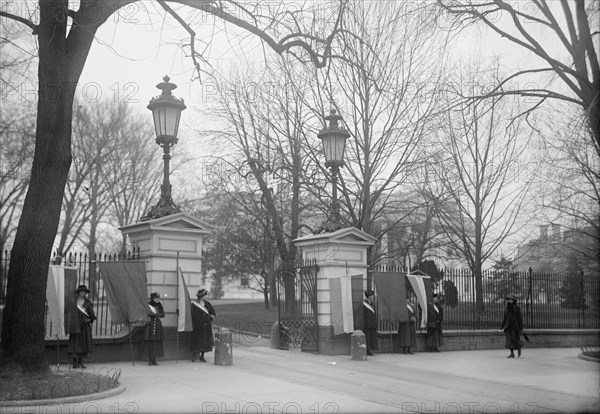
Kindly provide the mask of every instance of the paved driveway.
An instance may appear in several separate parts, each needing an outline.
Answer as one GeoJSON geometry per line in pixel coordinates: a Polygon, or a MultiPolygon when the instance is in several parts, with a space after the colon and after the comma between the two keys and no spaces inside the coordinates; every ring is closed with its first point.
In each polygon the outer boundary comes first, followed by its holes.
{"type": "Polygon", "coordinates": [[[410,413],[415,412],[438,413],[505,413],[600,412],[600,364],[578,359],[579,350],[573,348],[525,349],[522,358],[507,359],[505,350],[419,353],[413,355],[379,354],[366,361],[351,361],[349,357],[316,355],[294,351],[281,351],[259,346],[248,347],[235,345],[233,366],[214,366],[212,354],[207,354],[209,363],[192,363],[188,361],[159,361],[160,366],[150,367],[139,361],[134,365],[123,362],[90,366],[87,370],[122,369],[121,381],[127,388],[125,392],[106,399],[74,404],[58,403],[42,407],[16,407],[10,412],[37,413],[115,412],[164,413],[410,413]]]}

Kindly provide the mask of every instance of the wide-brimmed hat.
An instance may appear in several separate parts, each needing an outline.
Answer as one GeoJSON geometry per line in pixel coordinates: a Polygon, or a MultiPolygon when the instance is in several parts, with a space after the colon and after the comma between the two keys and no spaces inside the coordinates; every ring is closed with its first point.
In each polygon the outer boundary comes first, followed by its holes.
{"type": "Polygon", "coordinates": [[[510,300],[516,303],[517,301],[517,299],[512,295],[507,295],[505,298],[505,300],[510,300]]]}
{"type": "Polygon", "coordinates": [[[90,291],[87,287],[86,285],[82,284],[83,285],[79,285],[77,289],[75,291],[76,294],[79,294],[79,292],[84,291],[87,293],[90,293],[90,291]]]}
{"type": "Polygon", "coordinates": [[[208,291],[207,290],[203,288],[203,289],[198,290],[196,295],[198,296],[196,297],[202,297],[208,295],[208,291]]]}
{"type": "Polygon", "coordinates": [[[374,291],[370,290],[368,290],[364,292],[366,298],[367,297],[372,296],[374,295],[374,291]]]}

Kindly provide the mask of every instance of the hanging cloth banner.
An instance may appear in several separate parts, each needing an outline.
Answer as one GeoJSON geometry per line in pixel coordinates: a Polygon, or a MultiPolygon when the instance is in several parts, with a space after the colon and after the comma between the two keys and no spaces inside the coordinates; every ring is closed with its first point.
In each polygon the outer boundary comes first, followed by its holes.
{"type": "Polygon", "coordinates": [[[373,278],[375,284],[378,316],[380,321],[408,321],[408,314],[406,304],[405,274],[400,272],[372,272],[373,278]]]}
{"type": "Polygon", "coordinates": [[[46,325],[46,332],[51,332],[56,335],[61,336],[65,336],[64,318],[65,300],[65,270],[63,266],[59,265],[50,265],[48,272],[48,279],[46,287],[46,299],[48,307],[48,313],[46,325]]]}
{"type": "Polygon", "coordinates": [[[333,334],[338,335],[344,333],[352,333],[354,330],[354,319],[352,297],[351,277],[348,275],[329,279],[330,291],[331,321],[333,328],[333,334]]]}
{"type": "Polygon", "coordinates": [[[183,273],[180,267],[178,267],[178,291],[177,302],[178,332],[191,331],[193,330],[191,314],[189,289],[188,290],[183,273]]]}
{"type": "Polygon", "coordinates": [[[427,312],[428,294],[427,290],[431,291],[430,276],[424,274],[412,273],[408,273],[407,277],[417,297],[418,302],[421,308],[422,312],[420,327],[425,328],[427,320],[427,312]],[[425,280],[427,283],[428,289],[426,287],[425,280]]]}
{"type": "Polygon", "coordinates": [[[363,302],[365,286],[365,282],[362,275],[353,275],[351,278],[352,302],[353,314],[354,318],[354,330],[364,330],[364,319],[363,302]]]}
{"type": "Polygon", "coordinates": [[[112,322],[124,324],[133,323],[145,323],[148,312],[148,301],[147,296],[145,262],[98,262],[101,277],[104,282],[108,300],[109,309],[111,313],[112,322]]]}

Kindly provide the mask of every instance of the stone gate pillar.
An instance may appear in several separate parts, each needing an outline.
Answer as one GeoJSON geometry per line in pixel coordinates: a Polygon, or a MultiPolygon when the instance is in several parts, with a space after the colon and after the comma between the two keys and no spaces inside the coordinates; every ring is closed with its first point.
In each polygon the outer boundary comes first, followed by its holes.
{"type": "Polygon", "coordinates": [[[211,226],[185,213],[176,213],[167,216],[125,226],[120,229],[123,234],[128,236],[134,246],[139,247],[141,259],[146,261],[146,271],[148,295],[152,292],[160,293],[166,317],[162,321],[164,328],[177,326],[177,287],[178,283],[177,264],[181,268],[191,297],[195,299],[195,293],[202,284],[202,248],[204,237],[212,232],[211,226]]]}
{"type": "MultiPolygon", "coordinates": [[[[319,333],[318,352],[324,354],[350,354],[350,336],[354,329],[354,325],[362,326],[362,320],[355,321],[354,315],[349,315],[347,306],[352,304],[351,279],[355,281],[354,291],[355,303],[357,295],[362,300],[367,278],[367,249],[376,242],[376,238],[356,228],[344,228],[334,232],[305,236],[292,241],[302,250],[302,256],[304,260],[315,260],[319,268],[317,275],[317,320],[319,327],[319,333]],[[330,286],[334,286],[335,291],[331,291],[330,286]],[[359,286],[355,283],[360,279],[359,286]],[[349,321],[350,316],[353,320],[349,321]]],[[[362,307],[357,315],[362,315],[362,307]]]]}

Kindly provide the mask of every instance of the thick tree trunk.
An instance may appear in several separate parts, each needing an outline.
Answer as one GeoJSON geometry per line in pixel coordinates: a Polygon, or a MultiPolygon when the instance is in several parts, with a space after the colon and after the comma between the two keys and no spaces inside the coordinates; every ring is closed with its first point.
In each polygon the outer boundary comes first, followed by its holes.
{"type": "Polygon", "coordinates": [[[37,123],[36,146],[30,183],[18,227],[12,252],[8,276],[6,305],[4,310],[2,335],[3,359],[8,359],[26,371],[43,371],[48,369],[44,351],[44,328],[46,288],[49,260],[54,239],[57,231],[63,194],[71,162],[71,151],[70,146],[72,93],[66,88],[61,71],[40,64],[40,88],[37,123]],[[54,87],[58,98],[52,101],[43,95],[42,89],[54,87]],[[18,292],[29,292],[25,296],[18,292]]]}
{"type": "Polygon", "coordinates": [[[53,243],[57,232],[63,195],[72,159],[71,152],[71,137],[72,107],[75,88],[87,57],[95,32],[101,21],[95,21],[94,25],[74,24],[67,38],[67,2],[59,1],[40,1],[40,21],[38,30],[39,46],[39,59],[38,78],[39,82],[35,150],[29,187],[17,229],[8,273],[6,303],[3,315],[2,334],[2,357],[0,363],[3,369],[28,372],[43,372],[49,370],[44,351],[45,343],[45,305],[48,268],[53,243]]]}

